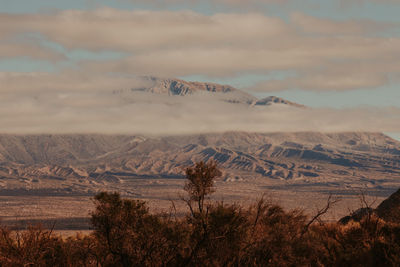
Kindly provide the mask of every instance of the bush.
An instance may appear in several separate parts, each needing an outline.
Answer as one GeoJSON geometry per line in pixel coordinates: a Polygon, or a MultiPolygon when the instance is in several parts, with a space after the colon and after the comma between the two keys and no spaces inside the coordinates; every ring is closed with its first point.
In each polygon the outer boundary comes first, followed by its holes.
{"type": "Polygon", "coordinates": [[[64,245],[61,239],[50,232],[52,231],[44,230],[39,226],[35,227],[30,227],[25,231],[11,231],[6,228],[0,229],[0,260],[1,266],[65,266],[67,262],[67,258],[65,254],[64,245]]]}
{"type": "Polygon", "coordinates": [[[327,210],[332,202],[328,201],[327,206],[310,219],[300,210],[286,211],[278,205],[261,200],[252,206],[246,208],[236,204],[214,203],[207,197],[214,191],[214,180],[221,174],[214,162],[205,163],[201,162],[186,170],[187,182],[185,186],[187,197],[183,199],[189,208],[185,217],[177,218],[169,214],[151,214],[145,202],[138,200],[122,199],[118,193],[99,192],[94,198],[96,208],[91,215],[91,220],[94,230],[92,234],[64,239],[40,227],[31,227],[24,231],[14,231],[4,228],[0,228],[0,266],[400,266],[400,223],[382,221],[374,212],[355,221],[350,217],[348,223],[322,223],[318,217],[327,210]]]}
{"type": "Polygon", "coordinates": [[[102,266],[148,266],[153,265],[157,266],[166,265],[170,265],[180,258],[181,248],[180,242],[184,237],[184,227],[177,227],[180,225],[164,217],[150,214],[145,202],[136,200],[122,200],[117,192],[111,194],[103,192],[95,196],[96,206],[96,210],[92,215],[92,223],[94,227],[94,234],[97,245],[97,253],[99,261],[102,266]]]}

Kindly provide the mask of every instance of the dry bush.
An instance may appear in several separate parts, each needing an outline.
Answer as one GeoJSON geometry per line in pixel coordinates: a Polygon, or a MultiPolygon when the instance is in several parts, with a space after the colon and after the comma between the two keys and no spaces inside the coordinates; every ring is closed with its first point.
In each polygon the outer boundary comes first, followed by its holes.
{"type": "Polygon", "coordinates": [[[94,234],[97,244],[97,250],[99,261],[102,266],[155,266],[170,265],[180,258],[181,248],[180,242],[184,239],[185,228],[165,217],[149,214],[148,208],[144,202],[136,200],[122,200],[117,193],[110,194],[106,193],[99,193],[95,198],[97,206],[95,211],[92,215],[92,223],[95,229],[94,234]]]}
{"type": "Polygon", "coordinates": [[[65,253],[67,260],[66,266],[96,266],[100,263],[100,259],[98,253],[97,247],[98,241],[93,235],[82,235],[78,234],[73,237],[70,237],[65,240],[63,240],[65,253]]]}
{"type": "Polygon", "coordinates": [[[208,205],[207,212],[202,218],[196,211],[187,217],[187,222],[190,227],[189,232],[190,237],[188,245],[189,249],[188,255],[184,258],[183,265],[200,266],[232,266],[237,265],[249,228],[249,224],[246,215],[238,205],[226,205],[222,203],[218,203],[215,205],[208,205]]]}
{"type": "Polygon", "coordinates": [[[279,206],[261,200],[256,206],[252,207],[249,215],[252,225],[247,242],[248,244],[244,252],[240,262],[242,266],[302,266],[313,261],[314,252],[312,246],[308,243],[308,233],[304,234],[303,231],[307,224],[307,217],[299,210],[294,210],[286,212],[279,206]]]}
{"type": "Polygon", "coordinates": [[[309,218],[300,210],[285,211],[281,206],[266,201],[262,199],[252,206],[246,208],[236,204],[228,204],[210,201],[209,196],[214,190],[214,181],[220,174],[215,162],[199,163],[186,170],[187,182],[185,188],[188,196],[181,198],[187,203],[188,211],[185,217],[177,218],[170,214],[151,214],[145,202],[137,200],[122,199],[118,193],[99,193],[94,197],[96,208],[91,215],[91,220],[94,230],[92,234],[84,236],[79,235],[65,239],[39,227],[31,227],[25,231],[13,231],[0,227],[0,266],[400,266],[400,223],[382,221],[375,212],[368,212],[356,221],[350,216],[348,223],[324,223],[319,219],[336,202],[329,198],[325,207],[317,211],[315,215],[309,218]]]}
{"type": "Polygon", "coordinates": [[[26,230],[22,231],[12,231],[6,228],[0,228],[0,260],[1,266],[64,266],[68,263],[64,252],[62,239],[52,234],[52,231],[44,230],[39,226],[35,227],[30,227],[26,230]]]}

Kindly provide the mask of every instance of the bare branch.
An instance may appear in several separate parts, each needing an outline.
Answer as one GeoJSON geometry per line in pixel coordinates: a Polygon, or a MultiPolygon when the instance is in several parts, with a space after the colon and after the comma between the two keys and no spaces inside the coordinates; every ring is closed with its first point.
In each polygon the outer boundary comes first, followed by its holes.
{"type": "Polygon", "coordinates": [[[307,232],[309,227],[316,221],[322,222],[320,218],[325,214],[328,212],[328,211],[332,206],[340,201],[340,199],[332,199],[332,194],[330,194],[327,200],[327,201],[326,205],[322,208],[317,210],[317,212],[307,224],[306,224],[301,233],[301,237],[302,236],[307,232]]]}

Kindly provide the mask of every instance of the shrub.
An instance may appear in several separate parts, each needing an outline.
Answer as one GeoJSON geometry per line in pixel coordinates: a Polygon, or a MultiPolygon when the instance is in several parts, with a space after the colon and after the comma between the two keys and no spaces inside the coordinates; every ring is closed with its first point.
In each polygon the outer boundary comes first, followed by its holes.
{"type": "Polygon", "coordinates": [[[185,217],[177,218],[169,214],[151,214],[145,202],[138,200],[122,199],[118,193],[99,192],[94,198],[96,207],[90,217],[94,230],[92,234],[84,236],[79,235],[65,239],[39,227],[30,227],[25,231],[12,231],[6,228],[0,228],[0,266],[400,266],[400,224],[395,222],[387,222],[377,217],[377,213],[367,212],[365,217],[348,217],[348,222],[336,223],[324,223],[319,220],[320,215],[324,214],[333,202],[329,199],[326,207],[318,211],[316,215],[309,218],[300,210],[292,210],[286,211],[278,205],[262,200],[249,207],[243,207],[237,204],[213,203],[208,197],[214,190],[214,181],[221,174],[214,162],[200,163],[186,170],[187,183],[184,188],[188,195],[183,199],[189,208],[185,217]]]}

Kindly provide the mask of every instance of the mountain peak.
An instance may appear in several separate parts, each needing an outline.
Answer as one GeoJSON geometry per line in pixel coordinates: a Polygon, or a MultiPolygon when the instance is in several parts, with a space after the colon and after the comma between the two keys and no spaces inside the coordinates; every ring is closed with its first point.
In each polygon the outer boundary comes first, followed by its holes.
{"type": "Polygon", "coordinates": [[[148,88],[140,89],[141,91],[145,91],[155,93],[173,95],[178,95],[182,96],[204,91],[209,92],[220,93],[224,93],[233,92],[238,90],[231,86],[227,85],[222,85],[214,83],[204,82],[196,82],[186,81],[178,79],[166,78],[165,79],[154,77],[146,77],[145,79],[152,82],[152,85],[148,88]]]}
{"type": "Polygon", "coordinates": [[[142,78],[150,84],[147,87],[132,89],[132,91],[139,91],[172,96],[183,96],[192,95],[198,93],[216,93],[223,94],[223,101],[231,103],[240,103],[255,106],[268,106],[274,104],[282,104],[300,108],[304,108],[305,106],[287,100],[276,96],[269,96],[263,99],[259,99],[252,95],[229,85],[223,85],[215,83],[207,82],[188,81],[172,78],[160,78],[152,76],[147,76],[142,78]]]}
{"type": "Polygon", "coordinates": [[[299,104],[295,103],[279,97],[273,96],[269,96],[262,99],[258,100],[253,104],[256,105],[262,105],[262,106],[274,104],[284,104],[293,106],[297,107],[301,107],[303,108],[306,106],[299,104]]]}

